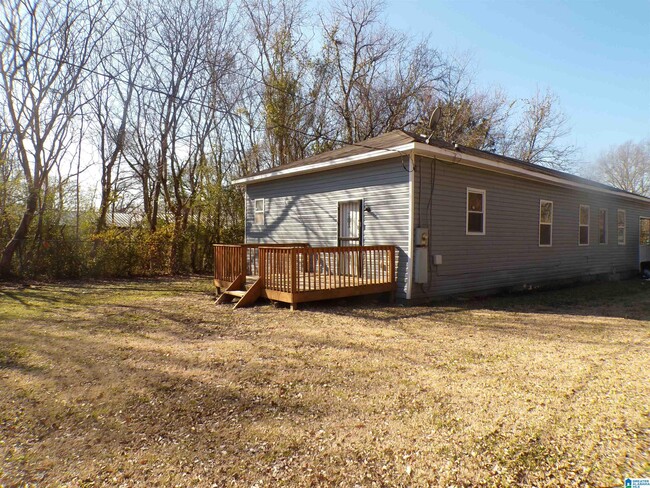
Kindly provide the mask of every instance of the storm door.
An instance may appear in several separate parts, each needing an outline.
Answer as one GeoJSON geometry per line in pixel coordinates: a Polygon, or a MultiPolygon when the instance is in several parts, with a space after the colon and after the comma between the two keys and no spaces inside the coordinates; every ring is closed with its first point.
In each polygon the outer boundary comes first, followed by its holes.
{"type": "Polygon", "coordinates": [[[639,250],[639,263],[645,263],[650,262],[650,218],[644,217],[640,217],[639,250]]]}
{"type": "MultiPolygon", "coordinates": [[[[362,246],[362,200],[339,202],[338,217],[338,247],[362,246]]],[[[339,274],[346,275],[360,274],[362,264],[360,260],[360,254],[355,251],[343,251],[339,253],[339,274]]]]}

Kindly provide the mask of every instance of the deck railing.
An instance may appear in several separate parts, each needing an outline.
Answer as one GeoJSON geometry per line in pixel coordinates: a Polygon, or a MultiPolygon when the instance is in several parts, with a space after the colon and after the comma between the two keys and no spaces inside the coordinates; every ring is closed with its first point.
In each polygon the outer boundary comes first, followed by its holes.
{"type": "Polygon", "coordinates": [[[219,244],[214,246],[214,277],[215,281],[228,282],[232,282],[245,271],[247,264],[246,248],[241,245],[229,245],[219,244]]]}
{"type": "Polygon", "coordinates": [[[374,246],[322,247],[313,248],[306,244],[263,244],[215,245],[215,286],[226,288],[234,287],[240,290],[245,285],[247,277],[255,277],[255,284],[249,290],[269,299],[290,303],[293,309],[299,302],[366,294],[391,292],[391,297],[396,289],[396,247],[391,245],[374,246]]]}
{"type": "Polygon", "coordinates": [[[238,244],[234,245],[218,244],[214,244],[214,279],[221,282],[233,282],[239,275],[254,276],[259,276],[259,247],[309,247],[308,243],[286,243],[284,244],[238,244]]]}
{"type": "Polygon", "coordinates": [[[260,247],[260,275],[264,280],[265,289],[289,293],[320,291],[374,285],[391,284],[395,283],[395,246],[366,246],[303,248],[278,247],[274,248],[260,247]]]}

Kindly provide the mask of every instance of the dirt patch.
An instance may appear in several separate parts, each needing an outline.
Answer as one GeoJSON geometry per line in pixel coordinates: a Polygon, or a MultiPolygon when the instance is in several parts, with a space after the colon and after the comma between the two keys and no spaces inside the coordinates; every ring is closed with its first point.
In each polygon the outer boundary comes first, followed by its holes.
{"type": "Polygon", "coordinates": [[[637,281],[591,286],[520,296],[410,308],[352,301],[307,305],[297,312],[265,305],[233,312],[229,306],[215,306],[209,279],[162,280],[43,284],[0,289],[0,484],[166,486],[600,486],[621,485],[624,478],[650,476],[650,288],[637,281]]]}

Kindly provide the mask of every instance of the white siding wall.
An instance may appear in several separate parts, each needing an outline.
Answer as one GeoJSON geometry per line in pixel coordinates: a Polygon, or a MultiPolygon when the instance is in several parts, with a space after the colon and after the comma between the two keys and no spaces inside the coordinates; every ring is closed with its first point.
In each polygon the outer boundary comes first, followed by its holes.
{"type": "Polygon", "coordinates": [[[370,163],[341,169],[246,185],[246,238],[249,243],[307,242],[314,246],[337,246],[337,218],[339,201],[363,199],[365,204],[371,208],[371,212],[363,212],[363,245],[378,245],[393,244],[397,246],[398,264],[398,298],[405,298],[407,265],[409,200],[409,188],[408,157],[370,163]],[[265,198],[265,223],[261,225],[254,224],[254,199],[265,198]]]}

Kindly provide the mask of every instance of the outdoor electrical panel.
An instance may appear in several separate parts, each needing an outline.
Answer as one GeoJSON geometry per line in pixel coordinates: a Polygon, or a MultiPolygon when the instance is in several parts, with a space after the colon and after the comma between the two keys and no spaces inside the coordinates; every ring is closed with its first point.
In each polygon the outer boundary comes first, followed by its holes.
{"type": "Polygon", "coordinates": [[[428,229],[426,228],[416,228],[415,235],[415,243],[416,247],[421,246],[428,247],[428,229]]]}
{"type": "Polygon", "coordinates": [[[414,268],[414,282],[421,284],[428,283],[428,246],[429,236],[427,228],[415,228],[415,245],[414,268]]]}

